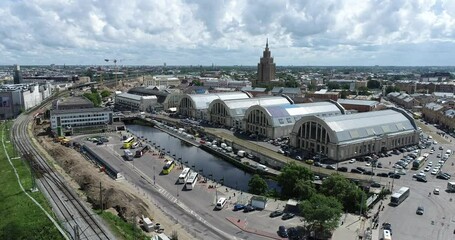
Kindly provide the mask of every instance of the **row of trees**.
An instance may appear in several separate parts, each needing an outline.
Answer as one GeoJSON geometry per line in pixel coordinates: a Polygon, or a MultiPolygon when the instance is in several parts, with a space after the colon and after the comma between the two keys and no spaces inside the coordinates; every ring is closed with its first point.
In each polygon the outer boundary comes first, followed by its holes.
{"type": "MultiPolygon", "coordinates": [[[[357,212],[360,208],[365,208],[366,194],[353,182],[338,174],[334,174],[323,180],[322,184],[317,191],[313,183],[314,175],[309,169],[293,162],[284,167],[277,179],[278,183],[281,188],[281,193],[280,197],[284,199],[295,199],[299,201],[299,207],[303,218],[305,219],[308,230],[321,233],[326,231],[330,231],[336,228],[343,212],[357,212]]],[[[258,175],[254,175],[249,182],[249,192],[254,194],[263,195],[268,194],[268,184],[258,175]]]]}
{"type": "Polygon", "coordinates": [[[101,106],[102,100],[102,99],[106,98],[110,96],[111,92],[107,90],[103,90],[100,94],[95,88],[92,88],[90,93],[84,93],[83,96],[90,100],[92,102],[93,102],[95,107],[97,107],[101,106]]]}

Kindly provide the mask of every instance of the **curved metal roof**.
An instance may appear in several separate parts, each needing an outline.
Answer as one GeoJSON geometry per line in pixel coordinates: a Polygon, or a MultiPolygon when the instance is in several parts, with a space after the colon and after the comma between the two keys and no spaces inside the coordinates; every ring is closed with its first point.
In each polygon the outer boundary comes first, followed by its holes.
{"type": "Polygon", "coordinates": [[[330,116],[344,114],[344,110],[339,104],[335,102],[331,102],[327,101],[327,102],[306,103],[300,104],[289,104],[266,106],[262,106],[254,105],[246,111],[249,112],[255,109],[262,111],[268,115],[272,125],[275,126],[281,126],[294,125],[301,117],[309,115],[330,116]]]}
{"type": "Polygon", "coordinates": [[[186,94],[181,98],[189,98],[194,104],[195,109],[206,109],[208,108],[210,103],[215,100],[218,99],[223,100],[244,99],[250,98],[250,95],[246,93],[242,92],[222,92],[222,93],[200,94],[186,94]]]}
{"type": "Polygon", "coordinates": [[[209,109],[216,103],[220,103],[224,105],[226,109],[228,109],[229,113],[231,117],[236,116],[244,116],[248,108],[254,105],[266,106],[275,105],[286,104],[290,104],[289,99],[281,96],[269,96],[265,97],[261,97],[245,99],[226,100],[216,99],[210,104],[209,109]]]}
{"type": "Polygon", "coordinates": [[[295,133],[300,127],[300,125],[307,121],[314,121],[318,122],[322,125],[326,126],[327,130],[332,132],[337,139],[332,140],[338,143],[367,138],[375,137],[387,134],[393,134],[403,132],[413,131],[417,129],[413,118],[403,111],[399,109],[394,108],[385,110],[352,114],[327,117],[303,117],[296,125],[293,130],[295,133]]]}

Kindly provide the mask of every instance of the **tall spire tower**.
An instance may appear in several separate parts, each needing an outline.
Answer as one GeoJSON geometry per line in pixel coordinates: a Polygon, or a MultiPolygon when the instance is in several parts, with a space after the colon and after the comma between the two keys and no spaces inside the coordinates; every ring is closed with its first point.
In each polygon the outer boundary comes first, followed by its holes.
{"type": "Polygon", "coordinates": [[[276,67],[275,63],[273,61],[273,57],[271,57],[271,52],[269,51],[268,42],[268,37],[266,40],[266,44],[265,49],[263,52],[263,57],[260,58],[260,62],[258,64],[258,70],[256,82],[255,81],[254,86],[264,85],[265,84],[269,83],[273,80],[275,79],[276,67]]]}

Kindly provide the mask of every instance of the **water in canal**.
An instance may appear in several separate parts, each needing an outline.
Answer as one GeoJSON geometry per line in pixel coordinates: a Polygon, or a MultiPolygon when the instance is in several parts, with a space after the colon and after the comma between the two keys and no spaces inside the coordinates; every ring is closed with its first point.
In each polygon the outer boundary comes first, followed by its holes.
{"type": "MultiPolygon", "coordinates": [[[[248,191],[248,183],[252,175],[239,169],[222,159],[204,151],[166,133],[154,128],[138,125],[128,125],[127,128],[130,132],[137,136],[147,138],[150,142],[160,146],[161,149],[165,147],[165,152],[169,151],[168,155],[172,156],[175,155],[175,158],[181,158],[184,163],[192,169],[197,171],[207,178],[214,179],[218,182],[224,178],[224,185],[233,188],[244,191],[248,191]]],[[[266,179],[270,189],[279,189],[276,182],[268,179],[266,179]]]]}

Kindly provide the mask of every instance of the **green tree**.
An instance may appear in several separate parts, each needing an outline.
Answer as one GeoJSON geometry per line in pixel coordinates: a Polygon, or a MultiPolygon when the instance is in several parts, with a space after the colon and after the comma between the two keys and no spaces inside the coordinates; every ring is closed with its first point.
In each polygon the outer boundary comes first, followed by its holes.
{"type": "Polygon", "coordinates": [[[381,83],[379,81],[375,80],[369,80],[367,83],[367,87],[370,89],[379,89],[381,87],[381,83]]]}
{"type": "Polygon", "coordinates": [[[283,198],[299,198],[298,194],[294,191],[297,184],[299,180],[307,181],[305,180],[313,180],[313,174],[310,170],[303,166],[297,165],[294,161],[285,165],[282,169],[281,173],[278,177],[278,183],[281,187],[281,193],[283,198]]]}
{"type": "Polygon", "coordinates": [[[250,180],[248,184],[249,188],[249,193],[255,194],[258,195],[264,195],[268,190],[268,186],[265,180],[258,175],[259,174],[254,174],[250,180]]]}
{"type": "Polygon", "coordinates": [[[351,212],[355,212],[360,210],[360,208],[365,209],[365,205],[366,197],[364,192],[354,183],[347,179],[343,176],[338,174],[334,174],[323,180],[319,192],[327,196],[332,196],[339,200],[342,204],[345,211],[351,212]]]}
{"type": "Polygon", "coordinates": [[[336,198],[332,197],[325,196],[321,194],[314,194],[311,198],[300,203],[299,206],[302,216],[306,220],[309,231],[314,231],[317,236],[323,237],[323,233],[329,232],[335,229],[338,225],[338,223],[343,213],[341,204],[336,198]]]}
{"type": "Polygon", "coordinates": [[[391,92],[398,92],[401,90],[397,87],[393,86],[388,85],[390,86],[387,86],[385,91],[386,93],[386,95],[390,93],[391,92]]]}
{"type": "Polygon", "coordinates": [[[358,88],[358,91],[359,95],[370,95],[369,89],[367,87],[363,86],[362,86],[358,88]]]}
{"type": "Polygon", "coordinates": [[[205,84],[199,80],[193,80],[193,82],[192,82],[194,86],[202,86],[205,84]]]}
{"type": "Polygon", "coordinates": [[[340,85],[336,82],[328,82],[326,85],[329,90],[335,89],[339,89],[340,87],[340,85]]]}
{"type": "Polygon", "coordinates": [[[107,90],[103,90],[101,93],[101,97],[104,98],[109,97],[111,94],[111,92],[107,90]]]}
{"type": "Polygon", "coordinates": [[[310,180],[304,180],[300,179],[300,181],[299,179],[295,185],[294,190],[297,196],[297,200],[302,200],[311,198],[316,192],[316,190],[312,181],[310,180]]]}
{"type": "Polygon", "coordinates": [[[308,90],[311,91],[315,91],[316,89],[316,85],[312,84],[309,84],[308,86],[308,90]]]}
{"type": "Polygon", "coordinates": [[[342,90],[340,94],[340,98],[342,99],[346,99],[348,95],[348,92],[346,90],[342,90]]]}
{"type": "Polygon", "coordinates": [[[97,92],[95,93],[84,93],[83,96],[90,100],[96,107],[100,106],[102,101],[101,100],[101,96],[97,92]]]}

